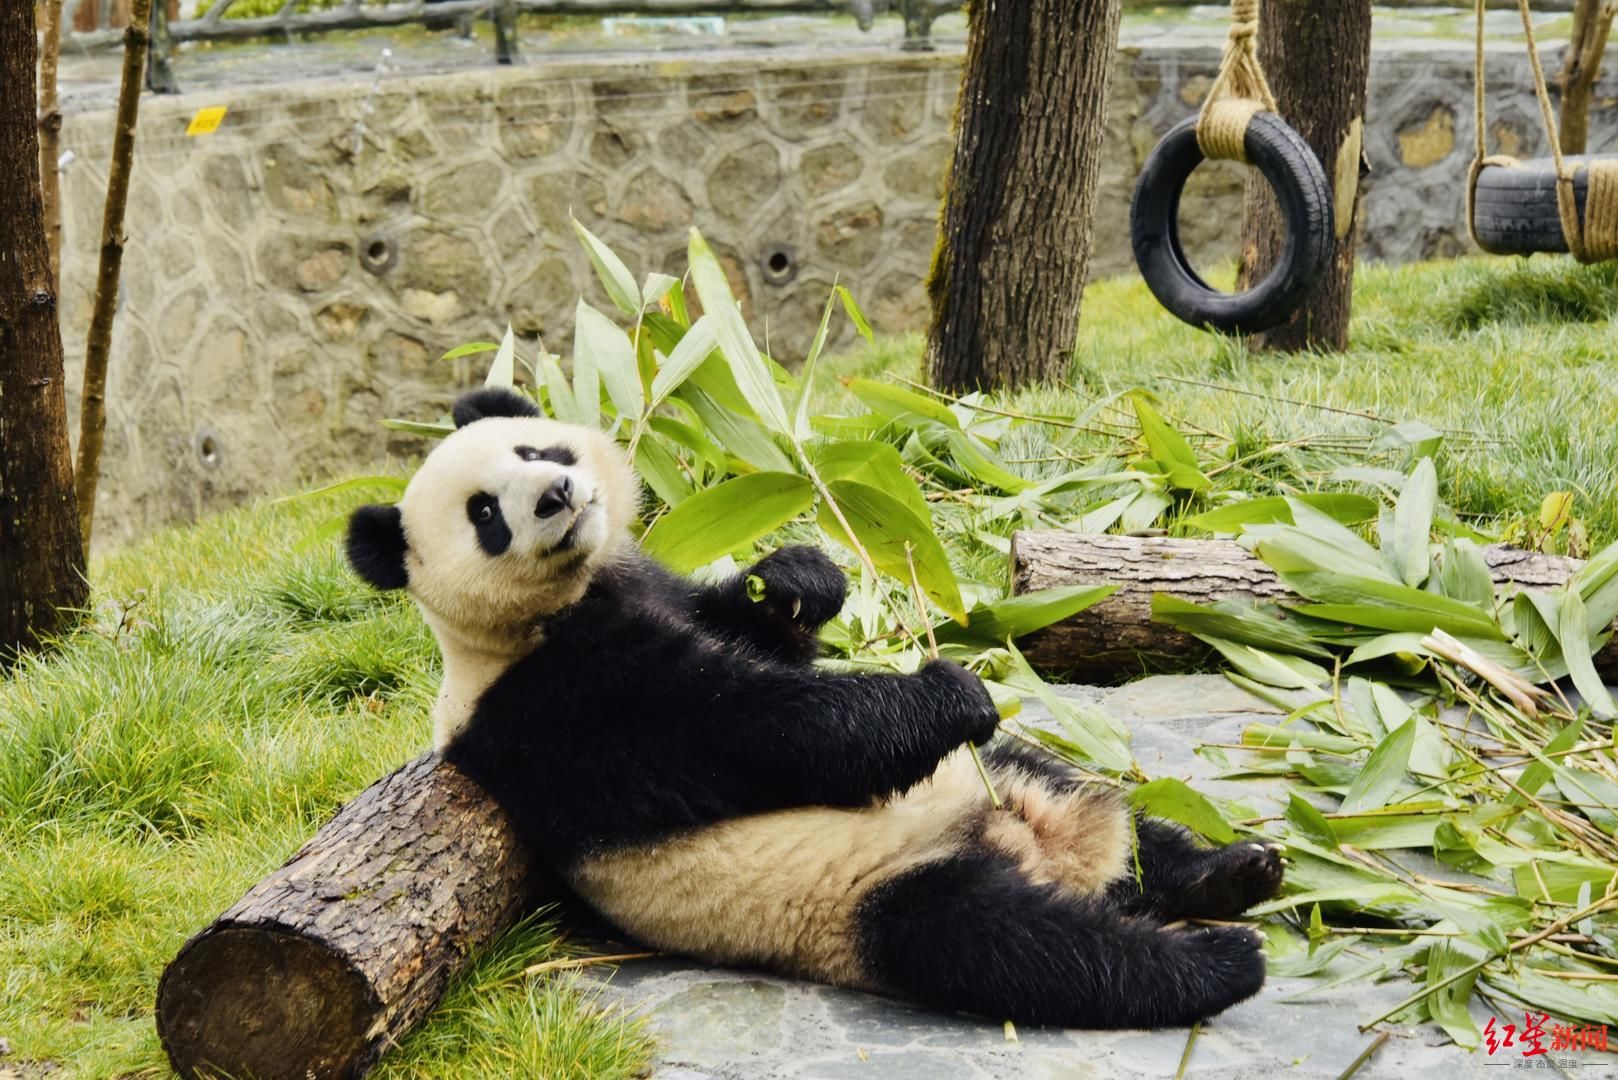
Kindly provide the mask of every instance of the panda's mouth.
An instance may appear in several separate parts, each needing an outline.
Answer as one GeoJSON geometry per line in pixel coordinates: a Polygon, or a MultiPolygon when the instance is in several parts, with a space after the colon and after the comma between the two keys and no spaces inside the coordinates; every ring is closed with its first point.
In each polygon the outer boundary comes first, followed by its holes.
{"type": "Polygon", "coordinates": [[[578,532],[585,519],[594,509],[596,504],[593,500],[586,503],[576,511],[566,530],[560,539],[550,550],[547,554],[571,551],[577,539],[578,532]]]}

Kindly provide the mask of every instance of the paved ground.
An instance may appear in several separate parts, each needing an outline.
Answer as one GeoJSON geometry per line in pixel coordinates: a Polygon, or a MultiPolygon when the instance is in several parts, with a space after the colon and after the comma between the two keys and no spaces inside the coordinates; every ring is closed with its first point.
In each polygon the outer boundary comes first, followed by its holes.
{"type": "MultiPolygon", "coordinates": [[[[1188,1039],[1185,1030],[1105,1033],[1021,1028],[1011,1044],[999,1023],[933,1014],[884,999],[766,976],[661,960],[630,963],[602,980],[610,997],[646,1010],[665,1044],[653,1080],[773,1080],[779,1078],[902,1080],[961,1080],[987,1078],[1173,1077],[1188,1039]]],[[[1412,988],[1404,979],[1339,988],[1313,1001],[1289,1004],[1281,1000],[1313,984],[1307,979],[1272,979],[1260,996],[1206,1023],[1194,1046],[1186,1076],[1201,1078],[1274,1077],[1337,1078],[1373,1040],[1356,1027],[1399,1002],[1412,988]]],[[[1241,795],[1264,815],[1278,805],[1262,783],[1213,781],[1214,766],[1193,754],[1195,741],[1234,742],[1247,723],[1275,721],[1275,714],[1219,676],[1155,677],[1110,692],[1081,687],[1062,688],[1063,695],[1102,703],[1133,729],[1137,759],[1150,775],[1187,777],[1213,795],[1241,795]]],[[[1400,1028],[1355,1076],[1359,1078],[1495,1076],[1522,1059],[1458,1050],[1436,1027],[1400,1028]]],[[[1566,1075],[1611,1076],[1613,1069],[1586,1059],[1566,1075]]],[[[1036,704],[1023,718],[1034,723],[1049,717],[1036,704]]],[[[1474,1008],[1480,1027],[1490,1013],[1474,1008]]]]}

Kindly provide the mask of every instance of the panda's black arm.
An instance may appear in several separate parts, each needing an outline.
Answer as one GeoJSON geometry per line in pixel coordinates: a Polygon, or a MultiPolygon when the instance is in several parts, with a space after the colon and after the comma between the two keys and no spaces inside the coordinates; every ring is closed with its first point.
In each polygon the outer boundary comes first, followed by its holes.
{"type": "Polygon", "coordinates": [[[707,723],[713,724],[712,745],[718,753],[795,795],[801,802],[856,806],[903,792],[934,773],[942,759],[965,742],[984,743],[996,730],[999,715],[978,677],[947,661],[932,661],[914,675],[849,674],[727,657],[704,672],[707,723]]]}
{"type": "Polygon", "coordinates": [[[806,546],[790,546],[775,551],[745,571],[715,585],[695,588],[693,596],[693,613],[700,622],[723,635],[742,638],[781,660],[809,663],[819,652],[818,629],[840,612],[846,593],[846,580],[840,569],[818,549],[806,546]],[[748,578],[756,577],[763,583],[763,596],[755,597],[749,589],[748,578]]]}

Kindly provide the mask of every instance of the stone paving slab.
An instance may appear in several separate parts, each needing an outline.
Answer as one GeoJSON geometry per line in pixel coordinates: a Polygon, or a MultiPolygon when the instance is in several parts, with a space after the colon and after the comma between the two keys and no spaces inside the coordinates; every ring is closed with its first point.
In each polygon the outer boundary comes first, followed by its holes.
{"type": "MultiPolygon", "coordinates": [[[[1010,1044],[999,1022],[933,1013],[887,999],[762,974],[698,966],[671,958],[627,964],[612,975],[591,974],[609,999],[644,1011],[662,1042],[653,1080],[844,1080],[956,1080],[1174,1076],[1187,1043],[1186,1030],[1099,1032],[1022,1028],[1010,1044]]],[[[1398,1003],[1413,989],[1406,978],[1340,987],[1301,1003],[1282,1002],[1318,980],[1272,978],[1260,995],[1203,1025],[1185,1075],[1200,1078],[1274,1077],[1337,1078],[1371,1041],[1356,1027],[1398,1003]]],[[[1213,795],[1244,798],[1262,814],[1279,808],[1275,781],[1216,781],[1216,767],[1193,753],[1196,741],[1235,742],[1248,723],[1275,722],[1279,714],[1218,676],[1163,676],[1112,689],[1061,687],[1065,698],[1103,705],[1132,729],[1137,760],[1153,776],[1180,776],[1213,795]]],[[[1447,1080],[1496,1075],[1521,1059],[1461,1051],[1435,1026],[1399,1027],[1355,1079],[1444,1076],[1447,1080]]],[[[1029,702],[1021,721],[1050,723],[1050,715],[1029,702]]],[[[1491,1014],[1474,1003],[1480,1027],[1491,1014]]]]}

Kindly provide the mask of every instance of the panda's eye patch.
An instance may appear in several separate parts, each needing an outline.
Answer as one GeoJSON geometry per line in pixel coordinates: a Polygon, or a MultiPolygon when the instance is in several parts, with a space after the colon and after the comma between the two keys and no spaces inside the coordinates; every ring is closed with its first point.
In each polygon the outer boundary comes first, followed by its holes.
{"type": "Polygon", "coordinates": [[[520,445],[514,448],[518,456],[525,462],[546,461],[570,467],[576,464],[576,456],[569,448],[562,446],[555,446],[539,449],[525,445],[520,445]]]}
{"type": "Polygon", "coordinates": [[[467,516],[474,528],[480,547],[490,556],[498,555],[509,549],[513,535],[503,517],[497,496],[487,493],[478,493],[468,499],[466,507],[467,516]]]}

